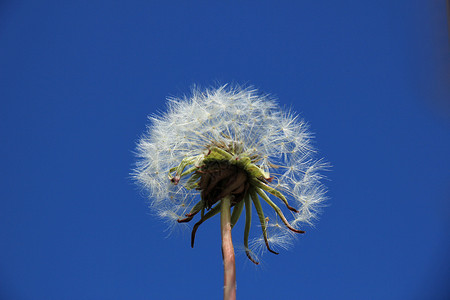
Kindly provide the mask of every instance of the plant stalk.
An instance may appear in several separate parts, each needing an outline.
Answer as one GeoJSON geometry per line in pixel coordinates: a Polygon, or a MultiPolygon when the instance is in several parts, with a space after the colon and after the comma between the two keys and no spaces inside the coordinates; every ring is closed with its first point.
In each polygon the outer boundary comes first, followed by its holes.
{"type": "Polygon", "coordinates": [[[231,214],[230,212],[232,195],[224,197],[221,201],[221,225],[222,247],[222,252],[224,268],[224,300],[236,300],[236,276],[235,257],[234,250],[232,242],[231,227],[231,214]]]}

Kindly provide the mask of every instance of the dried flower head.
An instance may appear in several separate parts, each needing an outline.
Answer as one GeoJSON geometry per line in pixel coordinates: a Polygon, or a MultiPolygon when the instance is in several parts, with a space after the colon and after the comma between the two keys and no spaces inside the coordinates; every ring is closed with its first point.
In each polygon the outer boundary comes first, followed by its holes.
{"type": "Polygon", "coordinates": [[[138,145],[138,162],[134,174],[137,181],[150,193],[151,207],[157,211],[158,215],[173,224],[188,222],[200,213],[199,219],[192,229],[191,243],[193,247],[196,232],[201,224],[220,212],[220,200],[231,195],[232,216],[231,227],[237,222],[245,207],[244,247],[250,260],[257,263],[249,248],[249,239],[252,205],[256,210],[262,231],[261,238],[254,239],[251,244],[257,249],[263,244],[267,250],[277,254],[270,246],[286,247],[297,233],[304,233],[300,226],[313,220],[324,197],[324,189],[320,182],[322,177],[319,172],[327,165],[314,158],[315,151],[311,145],[311,137],[306,124],[291,112],[281,110],[273,99],[258,94],[257,90],[223,87],[204,91],[194,90],[191,98],[169,99],[167,112],[158,116],[150,117],[152,123],[138,145]],[[269,205],[263,208],[260,199],[269,205]]]}

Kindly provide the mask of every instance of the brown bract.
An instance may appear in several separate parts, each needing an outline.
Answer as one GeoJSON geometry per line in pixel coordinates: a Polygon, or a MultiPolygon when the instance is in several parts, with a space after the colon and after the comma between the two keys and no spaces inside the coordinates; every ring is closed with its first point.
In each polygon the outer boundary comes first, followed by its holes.
{"type": "Polygon", "coordinates": [[[249,187],[249,184],[247,172],[238,166],[237,165],[233,165],[226,161],[211,161],[203,166],[200,170],[197,171],[200,175],[199,185],[197,189],[201,191],[201,197],[205,204],[206,209],[210,209],[214,204],[226,196],[230,195],[234,196],[231,201],[231,207],[243,200],[244,197],[249,187]]]}

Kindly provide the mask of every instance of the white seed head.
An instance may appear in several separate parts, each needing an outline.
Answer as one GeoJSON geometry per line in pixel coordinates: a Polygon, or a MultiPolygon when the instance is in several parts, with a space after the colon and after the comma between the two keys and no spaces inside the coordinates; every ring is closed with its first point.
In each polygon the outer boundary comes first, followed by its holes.
{"type": "MultiPolygon", "coordinates": [[[[321,183],[322,176],[319,172],[327,167],[326,163],[315,158],[315,154],[307,124],[291,111],[283,111],[274,100],[267,96],[258,94],[255,89],[223,86],[202,91],[195,89],[190,97],[168,99],[168,110],[164,113],[149,117],[151,123],[146,132],[138,142],[137,151],[138,161],[133,173],[134,178],[148,193],[152,208],[160,217],[173,224],[180,218],[184,217],[200,199],[200,193],[194,189],[188,190],[184,185],[187,179],[181,179],[178,185],[173,185],[169,179],[170,169],[177,167],[184,158],[198,157],[206,152],[208,146],[214,143],[225,144],[232,144],[248,157],[257,157],[255,164],[269,175],[275,177],[268,184],[285,195],[290,205],[300,212],[285,214],[292,227],[299,228],[303,224],[310,224],[316,217],[322,202],[325,198],[325,190],[321,183]]],[[[289,246],[294,235],[284,227],[279,227],[269,221],[267,227],[270,241],[282,248],[289,246]]],[[[257,238],[251,243],[255,247],[259,243],[264,244],[264,238],[257,238]]],[[[280,203],[278,199],[273,199],[275,203],[280,203]]]]}

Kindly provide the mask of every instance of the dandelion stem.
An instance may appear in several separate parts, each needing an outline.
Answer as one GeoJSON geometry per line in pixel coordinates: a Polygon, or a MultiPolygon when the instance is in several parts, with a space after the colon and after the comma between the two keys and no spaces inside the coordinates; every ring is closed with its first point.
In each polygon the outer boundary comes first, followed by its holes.
{"type": "Polygon", "coordinates": [[[224,197],[221,201],[221,224],[222,246],[222,252],[224,268],[224,300],[236,300],[236,276],[235,257],[234,250],[232,242],[231,229],[231,215],[230,211],[232,195],[229,195],[224,197]]]}

